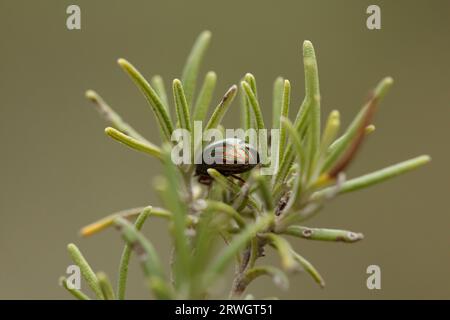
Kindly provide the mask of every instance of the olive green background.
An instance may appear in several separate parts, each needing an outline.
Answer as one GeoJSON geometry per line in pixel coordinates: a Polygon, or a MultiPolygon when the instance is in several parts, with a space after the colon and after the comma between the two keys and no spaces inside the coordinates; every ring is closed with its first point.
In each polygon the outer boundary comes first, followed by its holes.
{"type": "MultiPolygon", "coordinates": [[[[450,2],[446,1],[73,1],[10,1],[0,0],[0,129],[1,145],[0,168],[0,298],[51,299],[71,298],[57,283],[71,262],[66,251],[67,242],[76,243],[96,270],[105,270],[115,282],[123,242],[113,229],[84,240],[77,235],[80,227],[111,212],[130,207],[159,203],[152,188],[152,179],[162,171],[158,161],[125,148],[103,135],[105,124],[83,95],[86,89],[94,88],[128,121],[154,142],[160,142],[152,113],[142,95],[116,64],[117,57],[127,58],[147,76],[161,73],[169,86],[173,77],[179,77],[183,63],[197,34],[206,28],[213,32],[213,39],[201,72],[215,70],[219,76],[215,101],[247,72],[255,74],[267,123],[270,118],[272,81],[279,75],[292,80],[292,110],[296,112],[304,91],[301,46],[305,38],[314,42],[318,59],[324,112],[340,109],[344,126],[349,123],[372,88],[383,76],[390,75],[395,79],[395,85],[380,107],[376,120],[377,130],[368,140],[349,173],[351,177],[425,153],[434,157],[430,164],[416,171],[372,188],[343,196],[327,206],[317,217],[308,222],[309,226],[343,228],[364,233],[366,238],[357,244],[313,242],[291,238],[295,247],[319,269],[328,285],[322,290],[305,273],[292,276],[290,291],[281,291],[267,279],[260,279],[248,289],[258,297],[275,296],[292,299],[373,299],[450,298],[449,206],[449,144],[450,2]],[[82,31],[67,31],[65,23],[67,6],[73,3],[80,5],[82,13],[82,31]],[[366,27],[366,6],[377,3],[382,9],[382,31],[369,31],[366,27]],[[382,290],[368,290],[366,286],[366,267],[372,264],[380,265],[382,272],[382,290]]],[[[167,261],[170,246],[165,222],[150,219],[144,230],[167,261]]],[[[128,298],[149,298],[137,262],[132,261],[128,298]]],[[[224,120],[228,127],[238,127],[239,104],[235,102],[224,120]]],[[[266,257],[278,263],[272,252],[266,257]]]]}

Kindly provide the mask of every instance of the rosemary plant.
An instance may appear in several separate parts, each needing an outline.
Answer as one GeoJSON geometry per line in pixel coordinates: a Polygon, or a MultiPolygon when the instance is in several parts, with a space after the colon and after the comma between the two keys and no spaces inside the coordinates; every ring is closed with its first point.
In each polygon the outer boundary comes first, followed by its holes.
{"type": "MultiPolygon", "coordinates": [[[[234,278],[230,280],[229,298],[241,298],[252,281],[263,275],[270,276],[276,285],[287,289],[289,283],[287,273],[303,269],[321,286],[325,285],[323,278],[312,264],[292,248],[289,237],[313,240],[353,243],[363,239],[363,234],[353,231],[306,227],[302,224],[321,210],[326,203],[339,195],[368,187],[414,169],[428,162],[430,158],[426,154],[356,178],[346,179],[345,172],[352,161],[365,137],[374,131],[372,120],[376,108],[394,82],[388,77],[381,80],[350,125],[339,136],[340,116],[338,111],[332,111],[327,118],[322,131],[321,124],[319,79],[315,52],[312,43],[306,40],[303,45],[303,57],[305,76],[305,96],[293,122],[287,118],[290,106],[290,82],[280,77],[275,80],[273,89],[272,128],[281,130],[277,153],[271,156],[272,161],[277,161],[277,171],[271,176],[259,174],[258,168],[243,174],[245,183],[211,168],[206,171],[213,181],[209,186],[199,184],[194,174],[195,164],[175,165],[171,159],[171,136],[175,129],[184,127],[192,136],[194,121],[205,121],[204,129],[221,128],[221,120],[231,105],[239,88],[235,84],[231,87],[205,122],[216,85],[216,74],[212,71],[206,73],[200,91],[195,89],[202,59],[210,41],[211,33],[205,30],[197,39],[188,58],[180,79],[173,80],[172,91],[176,118],[172,118],[166,89],[162,78],[157,75],[147,81],[132,64],[124,59],[119,59],[118,63],[143,93],[155,115],[163,142],[160,146],[150,142],[128,124],[94,91],[87,91],[86,95],[110,125],[104,130],[107,135],[131,148],[154,157],[162,164],[164,174],[154,183],[165,207],[148,206],[130,209],[115,213],[81,229],[82,236],[90,236],[114,225],[125,241],[118,272],[117,288],[114,292],[110,281],[104,273],[95,273],[74,243],[68,245],[68,252],[97,299],[125,299],[129,260],[133,255],[138,256],[145,280],[156,299],[202,299],[210,297],[211,289],[218,280],[224,277],[229,266],[235,264],[234,278]],[[167,219],[173,246],[171,269],[168,273],[151,241],[140,230],[147,218],[167,219]],[[264,252],[270,247],[279,254],[281,268],[264,264],[264,252]]],[[[248,72],[240,82],[242,125],[243,129],[254,128],[258,131],[266,128],[258,99],[256,79],[248,72]]],[[[61,285],[78,299],[91,299],[88,295],[69,285],[67,279],[61,278],[61,285]]]]}

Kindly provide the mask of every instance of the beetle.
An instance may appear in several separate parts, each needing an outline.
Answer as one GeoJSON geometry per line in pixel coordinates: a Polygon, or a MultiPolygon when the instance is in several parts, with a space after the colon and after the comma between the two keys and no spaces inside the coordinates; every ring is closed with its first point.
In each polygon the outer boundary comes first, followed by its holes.
{"type": "Polygon", "coordinates": [[[207,170],[211,168],[215,169],[223,175],[226,176],[231,176],[243,182],[246,182],[236,174],[244,173],[252,169],[260,163],[260,157],[256,149],[242,140],[237,138],[229,138],[211,143],[204,148],[201,155],[201,161],[197,161],[195,175],[199,177],[199,182],[208,185],[212,183],[212,178],[208,175],[207,170]]]}

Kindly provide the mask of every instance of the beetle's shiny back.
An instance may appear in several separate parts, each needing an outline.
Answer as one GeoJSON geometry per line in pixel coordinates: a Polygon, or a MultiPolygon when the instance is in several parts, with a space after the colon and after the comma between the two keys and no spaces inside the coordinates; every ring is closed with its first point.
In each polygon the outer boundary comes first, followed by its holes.
{"type": "Polygon", "coordinates": [[[214,168],[224,175],[239,174],[250,170],[258,164],[260,160],[257,150],[248,144],[241,140],[236,138],[229,138],[231,139],[226,139],[215,142],[206,146],[202,152],[202,156],[201,163],[196,165],[196,175],[207,175],[207,169],[214,168]]]}

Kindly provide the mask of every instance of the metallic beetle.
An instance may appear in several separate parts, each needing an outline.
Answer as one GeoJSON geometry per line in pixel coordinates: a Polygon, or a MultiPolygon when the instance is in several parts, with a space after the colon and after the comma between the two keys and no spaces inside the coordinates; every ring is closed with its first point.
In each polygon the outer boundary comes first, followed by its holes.
{"type": "Polygon", "coordinates": [[[235,175],[246,172],[258,165],[260,161],[260,157],[256,149],[242,140],[237,138],[230,138],[211,143],[206,146],[202,152],[202,160],[197,162],[195,175],[199,176],[199,182],[206,184],[210,184],[211,178],[206,171],[211,168],[215,169],[223,175],[226,176],[232,176],[242,181],[243,180],[235,175]]]}

